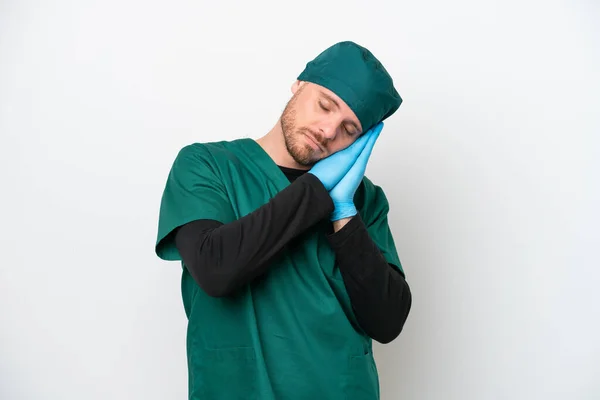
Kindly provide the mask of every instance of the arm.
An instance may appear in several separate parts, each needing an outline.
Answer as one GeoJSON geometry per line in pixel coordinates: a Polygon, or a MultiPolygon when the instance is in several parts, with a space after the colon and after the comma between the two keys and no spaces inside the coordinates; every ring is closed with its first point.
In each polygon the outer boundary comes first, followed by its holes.
{"type": "Polygon", "coordinates": [[[412,302],[412,298],[409,286],[404,277],[395,266],[389,264],[378,247],[371,238],[359,214],[351,218],[334,222],[334,233],[328,237],[330,244],[336,255],[340,272],[344,281],[354,312],[358,322],[367,335],[381,343],[389,343],[399,335],[409,314],[412,302]]]}
{"type": "Polygon", "coordinates": [[[305,174],[275,196],[266,204],[253,212],[237,220],[227,224],[209,220],[199,220],[193,221],[179,228],[175,237],[175,243],[183,261],[190,274],[207,294],[217,297],[229,295],[267,271],[271,260],[280,252],[289,241],[329,214],[333,209],[333,204],[323,184],[313,174],[305,174]]]}
{"type": "Polygon", "coordinates": [[[401,331],[412,301],[409,288],[400,272],[402,268],[400,264],[387,222],[388,203],[382,190],[371,183],[364,175],[367,163],[374,145],[383,127],[383,122],[371,129],[372,134],[364,149],[353,166],[339,183],[331,190],[330,195],[334,204],[334,211],[330,216],[335,233],[328,238],[335,252],[340,272],[344,281],[358,323],[369,336],[383,343],[391,342],[401,331]],[[364,183],[358,197],[363,198],[358,204],[367,205],[363,211],[368,221],[363,222],[355,203],[357,190],[363,181],[364,183]]]}
{"type": "Polygon", "coordinates": [[[213,163],[214,158],[204,145],[187,146],[178,155],[171,170],[162,199],[157,239],[155,250],[158,256],[167,260],[181,260],[190,267],[197,281],[210,295],[223,296],[234,291],[265,271],[271,259],[281,251],[287,242],[331,212],[334,208],[328,191],[340,181],[355,162],[365,146],[369,135],[364,135],[347,148],[317,162],[307,173],[272,198],[269,202],[248,215],[238,219],[232,207],[231,200],[213,163]],[[191,223],[199,220],[211,220],[211,226],[205,225],[192,227],[191,223]],[[177,233],[181,233],[176,243],[177,233]]]}

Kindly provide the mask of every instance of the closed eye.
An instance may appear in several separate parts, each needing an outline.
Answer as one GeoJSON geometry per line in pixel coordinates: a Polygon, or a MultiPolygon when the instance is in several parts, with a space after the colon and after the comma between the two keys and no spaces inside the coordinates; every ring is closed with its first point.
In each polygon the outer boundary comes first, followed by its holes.
{"type": "Polygon", "coordinates": [[[343,128],[349,135],[354,136],[357,132],[353,125],[352,126],[351,124],[349,129],[347,125],[344,125],[343,128]]]}

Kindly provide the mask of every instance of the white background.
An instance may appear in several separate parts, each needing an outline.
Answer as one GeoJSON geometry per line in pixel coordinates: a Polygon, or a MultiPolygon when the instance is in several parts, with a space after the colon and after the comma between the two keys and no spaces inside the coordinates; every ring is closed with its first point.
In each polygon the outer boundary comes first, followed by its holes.
{"type": "Polygon", "coordinates": [[[384,399],[420,400],[545,399],[600,399],[599,142],[600,5],[595,0],[545,1],[271,1],[25,1],[0,1],[0,222],[0,399],[186,399],[185,317],[179,294],[180,265],[161,261],[154,254],[158,209],[167,173],[180,147],[193,142],[263,136],[275,123],[291,94],[290,86],[309,60],[336,41],[352,40],[369,48],[385,64],[405,102],[385,127],[366,173],[388,193],[391,225],[413,295],[413,309],[402,335],[390,345],[375,347],[384,399]]]}

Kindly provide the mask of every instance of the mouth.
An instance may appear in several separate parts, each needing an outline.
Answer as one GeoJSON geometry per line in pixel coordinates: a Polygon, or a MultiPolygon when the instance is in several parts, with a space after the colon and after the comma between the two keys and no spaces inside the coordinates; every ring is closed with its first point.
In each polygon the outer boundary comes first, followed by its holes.
{"type": "Polygon", "coordinates": [[[308,140],[309,143],[313,149],[323,151],[323,149],[322,147],[317,141],[314,137],[307,133],[304,134],[308,140]]]}

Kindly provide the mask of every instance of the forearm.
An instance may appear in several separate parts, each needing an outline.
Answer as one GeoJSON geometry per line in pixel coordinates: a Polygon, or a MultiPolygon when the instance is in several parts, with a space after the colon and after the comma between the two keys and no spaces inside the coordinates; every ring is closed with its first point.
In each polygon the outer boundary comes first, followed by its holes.
{"type": "Polygon", "coordinates": [[[329,238],[330,243],[335,252],[339,268],[352,304],[355,315],[362,329],[371,337],[381,343],[388,343],[395,339],[400,333],[408,316],[411,307],[412,299],[409,286],[400,272],[388,263],[379,249],[370,236],[361,218],[357,215],[346,221],[339,222],[337,229],[334,223],[334,233],[329,238]]]}
{"type": "Polygon", "coordinates": [[[180,228],[176,235],[176,244],[185,265],[199,285],[211,296],[227,296],[247,284],[267,270],[271,261],[284,247],[292,239],[329,214],[334,207],[327,191],[316,177],[310,174],[305,174],[275,196],[266,204],[249,214],[231,223],[221,224],[215,221],[195,221],[180,228]]]}

